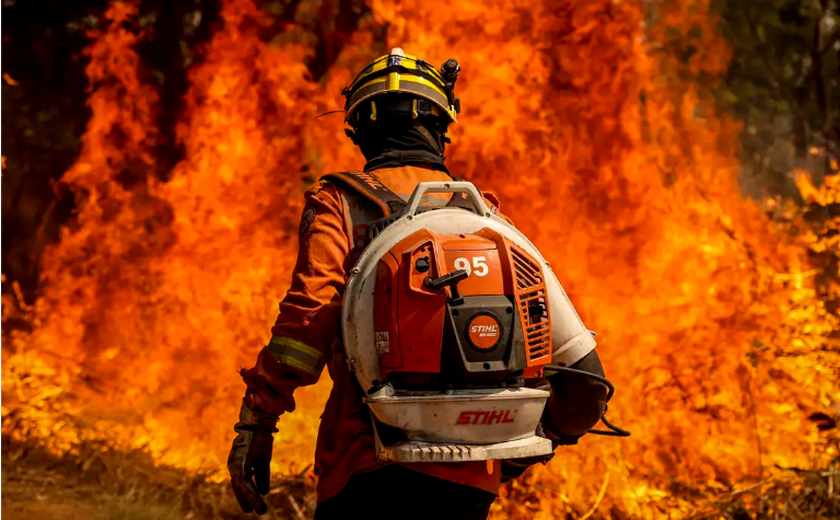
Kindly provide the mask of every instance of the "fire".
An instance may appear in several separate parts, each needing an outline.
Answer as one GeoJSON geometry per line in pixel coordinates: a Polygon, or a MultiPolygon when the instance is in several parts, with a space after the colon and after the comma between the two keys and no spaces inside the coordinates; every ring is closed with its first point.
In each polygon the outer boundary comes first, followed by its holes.
{"type": "MultiPolygon", "coordinates": [[[[458,87],[463,108],[447,158],[452,171],[501,196],[503,209],[546,255],[588,327],[596,330],[607,373],[619,389],[608,416],[635,434],[627,441],[586,437],[577,448],[561,448],[549,466],[535,468],[496,503],[495,518],[544,518],[588,511],[593,504],[622,516],[653,517],[686,513],[693,505],[668,492],[682,483],[711,494],[760,481],[775,466],[814,466],[838,455],[823,446],[807,415],[838,401],[838,353],[820,348],[839,323],[825,311],[807,271],[805,247],[838,247],[810,236],[807,245],[774,228],[757,204],[743,199],[736,188],[738,124],[716,111],[711,98],[690,77],[724,73],[729,51],[713,30],[715,20],[704,0],[666,2],[654,18],[644,11],[648,3],[605,0],[522,3],[466,0],[451,10],[430,2],[370,0],[374,20],[357,31],[322,81],[310,81],[304,62],[314,50],[303,43],[266,43],[255,34],[263,15],[247,0],[225,0],[222,27],[207,46],[204,60],[189,71],[190,87],[177,131],[186,155],[162,183],[155,174],[157,93],[145,80],[135,45],[146,35],[130,28],[137,10],[132,3],[114,2],[108,12],[109,28],[90,36],[90,119],[79,158],[62,180],[75,189],[80,203],[76,221],[43,259],[43,295],[21,318],[3,301],[3,323],[24,319],[28,325],[3,334],[3,433],[39,440],[57,451],[71,450],[81,438],[105,439],[124,447],[145,447],[161,462],[195,470],[223,470],[243,387],[236,369],[251,365],[264,344],[293,267],[302,195],[314,176],[362,165],[362,159],[342,133],[341,116],[314,119],[319,113],[340,108],[340,90],[367,61],[394,45],[437,62],[455,56],[464,68],[458,87]],[[698,35],[694,53],[681,60],[664,46],[672,32],[698,35]],[[387,42],[375,42],[373,25],[388,23],[387,42]]],[[[298,411],[281,419],[275,454],[275,472],[301,472],[312,460],[318,419],[329,388],[328,377],[296,393],[298,411]]],[[[803,192],[817,201],[837,201],[838,185],[815,188],[801,178],[803,192]]]]}

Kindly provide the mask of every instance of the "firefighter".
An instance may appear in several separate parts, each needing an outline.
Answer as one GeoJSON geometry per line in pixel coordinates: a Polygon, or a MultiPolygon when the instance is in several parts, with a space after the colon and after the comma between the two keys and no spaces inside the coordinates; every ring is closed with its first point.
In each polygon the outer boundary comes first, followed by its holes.
{"type": "MultiPolygon", "coordinates": [[[[347,366],[340,333],[342,297],[345,286],[345,276],[366,244],[366,226],[383,215],[349,186],[334,180],[322,180],[307,191],[299,232],[299,252],[291,286],[282,302],[268,345],[262,349],[253,368],[241,372],[247,386],[228,463],[235,495],[244,511],[262,514],[268,509],[262,497],[269,492],[269,466],[278,416],[295,410],[294,389],[317,382],[325,366],[334,384],[322,416],[315,451],[315,472],[318,477],[315,520],[361,517],[365,514],[388,518],[485,519],[503,481],[521,475],[534,460],[390,464],[377,459],[369,412],[363,402],[361,389],[347,366]]],[[[345,92],[347,133],[367,160],[363,169],[405,200],[420,182],[453,180],[444,162],[447,128],[456,120],[459,104],[452,91],[460,67],[453,59],[445,63],[440,72],[398,48],[364,69],[345,92]]],[[[608,387],[593,379],[563,373],[547,378],[552,390],[542,421],[542,432],[556,444],[572,444],[598,422],[605,410],[608,387]]],[[[594,349],[580,359],[565,359],[566,365],[604,376],[594,349]]],[[[422,203],[437,206],[447,204],[448,195],[432,194],[422,203]]],[[[488,204],[498,214],[499,200],[485,192],[488,204]]]]}

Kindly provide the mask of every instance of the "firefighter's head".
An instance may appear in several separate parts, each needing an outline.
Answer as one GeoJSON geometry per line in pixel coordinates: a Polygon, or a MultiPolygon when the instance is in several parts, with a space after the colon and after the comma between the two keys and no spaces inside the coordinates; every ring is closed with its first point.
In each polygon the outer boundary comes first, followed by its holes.
{"type": "Polygon", "coordinates": [[[455,60],[449,60],[443,64],[440,71],[421,59],[404,53],[401,48],[394,48],[388,55],[381,57],[363,69],[348,88],[344,89],[343,94],[346,98],[345,111],[345,120],[353,129],[346,131],[368,160],[375,155],[386,140],[398,139],[401,134],[407,133],[416,136],[434,152],[442,156],[447,139],[446,134],[449,125],[457,120],[460,104],[453,90],[460,68],[455,60]]]}

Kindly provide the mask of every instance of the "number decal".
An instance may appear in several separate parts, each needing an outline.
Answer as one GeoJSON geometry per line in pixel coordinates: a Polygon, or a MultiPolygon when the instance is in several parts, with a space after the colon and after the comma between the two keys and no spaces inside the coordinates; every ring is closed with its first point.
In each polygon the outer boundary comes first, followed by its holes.
{"type": "Polygon", "coordinates": [[[456,270],[460,270],[461,269],[466,270],[468,275],[472,274],[471,273],[471,267],[468,259],[463,257],[458,257],[455,261],[454,265],[456,270]]]}
{"type": "Polygon", "coordinates": [[[482,277],[488,275],[489,269],[486,263],[486,257],[482,256],[473,257],[473,268],[474,266],[476,276],[482,277]]]}
{"type": "Polygon", "coordinates": [[[489,268],[486,262],[486,256],[477,256],[472,258],[472,265],[468,258],[462,257],[456,258],[454,265],[456,270],[463,269],[467,271],[468,275],[474,274],[480,277],[486,276],[489,272],[489,268]]]}

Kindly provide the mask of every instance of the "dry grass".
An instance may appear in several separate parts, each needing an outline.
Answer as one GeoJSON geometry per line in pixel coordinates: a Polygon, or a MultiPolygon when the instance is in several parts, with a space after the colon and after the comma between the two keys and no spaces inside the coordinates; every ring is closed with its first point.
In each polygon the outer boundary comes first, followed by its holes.
{"type": "MultiPolygon", "coordinates": [[[[4,435],[2,443],[3,516],[9,520],[43,518],[50,520],[97,520],[254,519],[253,515],[241,512],[227,483],[213,483],[202,474],[191,474],[175,469],[155,465],[147,454],[137,451],[118,451],[92,443],[78,447],[78,454],[52,455],[29,443],[14,442],[4,435]]],[[[271,509],[263,518],[275,520],[286,519],[302,520],[313,517],[315,502],[314,483],[302,476],[275,478],[267,501],[271,509]]]]}
{"type": "MultiPolygon", "coordinates": [[[[78,454],[52,455],[30,443],[14,442],[4,435],[2,443],[2,513],[7,520],[162,520],[195,519],[220,520],[253,519],[254,515],[241,513],[227,483],[212,483],[206,477],[154,464],[146,453],[138,451],[118,451],[92,443],[79,447],[78,454]]],[[[692,520],[827,520],[840,518],[840,459],[825,470],[806,470],[780,467],[778,476],[728,494],[698,499],[696,511],[686,517],[692,520]]],[[[270,507],[266,519],[304,520],[312,518],[315,504],[314,482],[301,476],[274,479],[267,501],[270,507]]],[[[610,513],[598,511],[591,518],[608,518],[610,513]]]]}
{"type": "Polygon", "coordinates": [[[769,479],[741,490],[717,497],[700,506],[697,512],[689,517],[692,520],[710,520],[714,519],[741,520],[833,520],[840,518],[840,461],[836,461],[833,465],[823,470],[804,470],[796,468],[777,468],[788,474],[769,479]]]}
{"type": "Polygon", "coordinates": [[[92,515],[96,520],[176,520],[181,518],[181,513],[180,508],[177,504],[166,506],[162,506],[154,504],[148,504],[141,501],[134,500],[129,497],[112,497],[103,504],[101,508],[92,515]]]}

